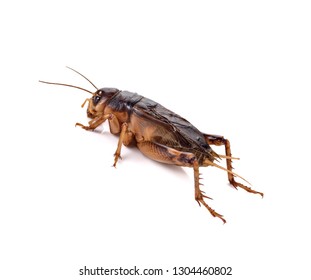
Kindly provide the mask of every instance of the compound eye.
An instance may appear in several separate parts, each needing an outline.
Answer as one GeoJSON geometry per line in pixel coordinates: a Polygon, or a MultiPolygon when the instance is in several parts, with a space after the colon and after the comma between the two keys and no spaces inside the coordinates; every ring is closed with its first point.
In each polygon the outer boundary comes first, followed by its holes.
{"type": "Polygon", "coordinates": [[[96,105],[99,101],[101,98],[100,96],[94,96],[93,99],[94,104],[96,105]]]}

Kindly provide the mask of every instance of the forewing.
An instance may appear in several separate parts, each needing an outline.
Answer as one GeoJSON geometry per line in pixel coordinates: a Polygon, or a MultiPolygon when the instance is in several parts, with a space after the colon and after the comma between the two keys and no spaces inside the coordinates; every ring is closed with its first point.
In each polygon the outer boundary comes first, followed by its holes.
{"type": "Polygon", "coordinates": [[[189,152],[193,152],[196,151],[200,153],[209,153],[211,149],[209,145],[206,142],[204,137],[202,133],[188,121],[177,114],[167,109],[161,105],[147,98],[143,98],[141,101],[136,104],[133,108],[133,112],[139,116],[143,118],[148,120],[152,125],[158,126],[161,131],[161,136],[157,135],[154,137],[158,137],[157,142],[160,142],[160,144],[169,145],[170,147],[189,152]]]}

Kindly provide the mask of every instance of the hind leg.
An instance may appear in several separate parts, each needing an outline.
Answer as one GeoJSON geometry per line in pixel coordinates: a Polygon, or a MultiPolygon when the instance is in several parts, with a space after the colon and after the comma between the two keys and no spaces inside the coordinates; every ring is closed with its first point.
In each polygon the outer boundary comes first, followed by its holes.
{"type": "Polygon", "coordinates": [[[195,200],[197,201],[199,205],[203,204],[207,209],[213,217],[217,217],[221,219],[224,223],[226,222],[222,215],[218,213],[209,206],[204,200],[204,198],[208,198],[200,188],[200,182],[199,164],[196,158],[192,153],[182,152],[174,149],[154,142],[148,141],[137,141],[137,145],[141,152],[151,159],[164,163],[168,164],[172,164],[180,166],[192,167],[194,171],[195,200]]]}
{"type": "MultiPolygon", "coordinates": [[[[214,145],[219,146],[224,145],[225,147],[226,156],[228,157],[226,160],[227,168],[230,172],[233,169],[232,164],[230,142],[222,136],[207,134],[203,134],[207,143],[210,145],[214,145]]],[[[264,193],[256,191],[251,189],[251,188],[244,185],[240,183],[235,181],[234,175],[231,173],[227,172],[228,176],[228,179],[231,185],[235,187],[235,188],[239,187],[245,190],[250,193],[259,194],[263,197],[264,193]]]]}

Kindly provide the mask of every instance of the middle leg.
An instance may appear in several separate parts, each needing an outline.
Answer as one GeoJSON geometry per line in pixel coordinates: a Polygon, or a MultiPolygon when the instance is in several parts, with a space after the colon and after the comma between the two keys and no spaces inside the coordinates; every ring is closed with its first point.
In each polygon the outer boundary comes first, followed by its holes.
{"type": "Polygon", "coordinates": [[[121,130],[116,151],[114,154],[114,162],[113,166],[116,167],[117,162],[119,158],[122,159],[121,156],[121,150],[122,144],[126,146],[130,144],[134,138],[133,134],[132,132],[128,130],[128,125],[127,123],[123,123],[121,127],[121,130]]]}

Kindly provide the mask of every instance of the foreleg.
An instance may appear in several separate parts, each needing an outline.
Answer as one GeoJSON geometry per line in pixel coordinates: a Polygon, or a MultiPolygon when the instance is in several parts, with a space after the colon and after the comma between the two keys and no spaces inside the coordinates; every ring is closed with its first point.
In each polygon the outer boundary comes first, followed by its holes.
{"type": "Polygon", "coordinates": [[[80,123],[76,123],[76,126],[81,126],[83,129],[88,130],[93,130],[103,123],[108,119],[112,121],[115,117],[113,114],[105,114],[96,117],[88,122],[88,124],[90,125],[86,126],[80,123]]]}

